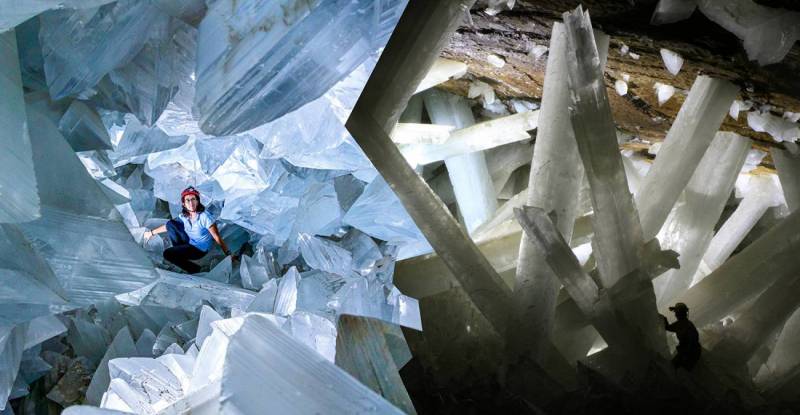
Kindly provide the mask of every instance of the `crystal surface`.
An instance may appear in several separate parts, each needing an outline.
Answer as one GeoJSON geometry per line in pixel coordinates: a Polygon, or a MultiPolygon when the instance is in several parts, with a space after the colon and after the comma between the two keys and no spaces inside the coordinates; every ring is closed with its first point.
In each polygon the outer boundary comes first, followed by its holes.
{"type": "MultiPolygon", "coordinates": [[[[800,154],[774,148],[769,151],[775,163],[781,186],[786,202],[790,210],[794,211],[800,209],[800,154]]],[[[798,149],[795,145],[793,148],[798,149]]]]}
{"type": "Polygon", "coordinates": [[[86,402],[93,405],[99,405],[102,399],[102,395],[108,387],[111,379],[110,377],[108,364],[111,359],[126,357],[132,357],[137,355],[137,350],[129,330],[127,326],[121,329],[115,336],[97,367],[90,384],[86,392],[86,402]]]}
{"type": "Polygon", "coordinates": [[[69,9],[92,8],[97,7],[111,2],[114,0],[43,0],[18,2],[13,0],[3,2],[0,14],[0,32],[5,32],[42,12],[52,9],[69,8],[69,9]]]}
{"type": "Polygon", "coordinates": [[[415,413],[414,406],[401,378],[392,356],[384,333],[383,324],[374,320],[363,318],[347,316],[342,316],[339,320],[337,329],[339,336],[336,346],[336,364],[367,386],[407,413],[415,413]]]}
{"type": "Polygon", "coordinates": [[[423,91],[442,83],[452,79],[456,79],[460,78],[467,73],[467,66],[465,63],[442,58],[438,58],[434,63],[417,87],[415,94],[423,91]]]}
{"type": "Polygon", "coordinates": [[[657,234],[682,191],[688,183],[706,151],[737,93],[737,87],[729,82],[704,76],[698,76],[669,131],[653,164],[641,184],[636,197],[636,204],[640,214],[642,231],[645,239],[649,240],[657,234]]]}
{"type": "Polygon", "coordinates": [[[146,41],[152,28],[165,23],[169,16],[162,13],[149,1],[123,0],[86,11],[66,9],[48,11],[41,15],[41,30],[40,37],[45,71],[50,95],[55,99],[82,93],[95,86],[104,75],[134,58],[146,41]]]}
{"type": "Polygon", "coordinates": [[[479,123],[450,132],[449,137],[439,143],[425,144],[414,144],[400,147],[403,153],[412,165],[422,165],[444,160],[463,155],[491,149],[496,147],[515,142],[530,139],[528,132],[537,128],[539,111],[527,111],[479,123]]]}
{"type": "Polygon", "coordinates": [[[221,135],[241,132],[278,118],[317,98],[359,65],[386,42],[405,6],[405,0],[376,3],[362,0],[309,3],[297,0],[270,2],[263,0],[233,1],[226,0],[212,3],[199,28],[197,70],[198,87],[196,101],[202,128],[206,133],[221,135]],[[295,48],[300,43],[304,48],[295,48]]]}
{"type": "Polygon", "coordinates": [[[17,57],[17,42],[14,29],[5,33],[0,33],[0,84],[0,94],[4,97],[0,106],[0,128],[4,132],[0,138],[0,189],[4,196],[0,200],[0,223],[31,221],[39,216],[39,199],[32,157],[31,141],[26,121],[27,119],[19,65],[17,57]]]}
{"type": "Polygon", "coordinates": [[[672,23],[683,20],[691,16],[697,6],[697,0],[659,0],[655,10],[651,18],[651,24],[659,25],[672,23]]]}
{"type": "Polygon", "coordinates": [[[401,413],[398,409],[345,372],[283,331],[270,320],[259,314],[251,314],[244,317],[240,329],[230,336],[230,341],[225,356],[225,362],[221,382],[221,395],[230,397],[220,402],[221,413],[255,413],[263,408],[263,402],[269,402],[271,408],[281,413],[296,412],[321,412],[358,411],[388,413],[401,413]],[[260,350],[258,355],[249,352],[253,350],[260,350]],[[272,379],[282,379],[284,382],[276,382],[272,379]]]}
{"type": "Polygon", "coordinates": [[[158,19],[150,28],[149,38],[137,55],[128,63],[111,71],[108,79],[117,89],[116,98],[145,125],[152,126],[158,119],[169,103],[181,89],[193,89],[192,76],[194,70],[197,30],[193,27],[177,19],[158,19]]]}
{"type": "Polygon", "coordinates": [[[384,179],[379,176],[366,186],[363,192],[353,204],[343,217],[342,222],[352,226],[365,233],[375,238],[391,242],[399,242],[412,243],[424,240],[424,237],[384,179]]]}
{"type": "Polygon", "coordinates": [[[42,216],[38,220],[19,225],[22,232],[51,267],[64,288],[66,295],[73,303],[87,305],[95,301],[104,300],[113,295],[137,289],[153,281],[156,277],[153,266],[140,246],[136,244],[114,208],[75,155],[54,125],[33,109],[29,114],[37,181],[41,192],[42,216]],[[94,229],[91,234],[86,234],[85,229],[94,229]],[[64,194],[63,189],[74,189],[64,194]]]}
{"type": "Polygon", "coordinates": [[[664,65],[670,74],[674,75],[673,76],[678,74],[683,64],[683,58],[677,53],[668,49],[662,48],[661,47],[660,52],[664,65]]]}
{"type": "Polygon", "coordinates": [[[741,39],[748,58],[752,61],[756,61],[761,65],[765,65],[780,62],[786,55],[800,36],[800,13],[761,5],[751,0],[737,0],[721,3],[711,0],[698,0],[698,6],[701,12],[712,21],[718,24],[741,39]]]}
{"type": "Polygon", "coordinates": [[[82,151],[112,149],[112,145],[107,131],[98,113],[79,100],[75,100],[71,104],[59,122],[58,127],[65,139],[69,142],[71,147],[77,152],[82,151]]]}
{"type": "Polygon", "coordinates": [[[779,186],[775,177],[771,176],[763,177],[754,176],[744,179],[745,184],[741,190],[737,190],[743,198],[733,213],[717,231],[704,254],[699,268],[692,283],[697,283],[710,273],[721,266],[731,255],[737,247],[753,228],[769,207],[778,205],[782,203],[779,186]]]}
{"type": "Polygon", "coordinates": [[[677,297],[676,301],[693,304],[694,324],[702,325],[717,321],[729,315],[736,309],[755,297],[775,281],[787,275],[793,276],[797,275],[798,258],[797,253],[800,246],[800,240],[796,236],[800,228],[800,211],[795,211],[740,252],[726,261],[718,268],[692,287],[685,293],[677,297]]]}
{"type": "Polygon", "coordinates": [[[580,6],[573,12],[564,14],[567,37],[567,61],[569,85],[572,105],[570,115],[577,145],[591,190],[591,198],[594,211],[592,221],[594,232],[593,244],[601,286],[608,290],[609,300],[636,330],[635,336],[640,339],[640,347],[664,354],[666,350],[666,345],[656,310],[655,297],[650,279],[642,270],[643,263],[640,257],[644,242],[638,214],[628,187],[621,156],[618,149],[617,138],[604,85],[602,67],[588,14],[580,6]]]}
{"type": "Polygon", "coordinates": [[[718,221],[732,190],[751,144],[750,140],[732,133],[718,133],[715,137],[685,188],[682,196],[676,205],[675,211],[667,220],[659,237],[662,248],[674,250],[679,253],[680,269],[672,270],[658,277],[663,285],[657,291],[659,305],[670,304],[674,297],[688,289],[702,257],[711,242],[715,225],[718,221]]]}
{"type": "Polygon", "coordinates": [[[309,235],[309,234],[302,233],[298,236],[300,249],[304,259],[308,264],[312,268],[335,274],[342,276],[349,276],[352,264],[352,256],[350,252],[331,241],[309,235]]]}
{"type": "MultiPolygon", "coordinates": [[[[567,39],[563,24],[558,23],[553,26],[546,70],[542,104],[539,116],[543,121],[538,131],[528,182],[528,191],[519,203],[555,212],[557,225],[565,240],[570,240],[578,208],[579,191],[584,174],[568,112],[569,96],[566,55],[567,39]]],[[[549,267],[537,266],[544,261],[542,255],[528,241],[528,235],[523,235],[519,247],[519,259],[517,264],[514,300],[516,309],[526,333],[539,333],[535,336],[522,336],[521,349],[531,348],[536,353],[544,349],[552,332],[557,297],[560,283],[549,267]]],[[[596,39],[598,52],[603,62],[607,56],[608,37],[597,35],[596,39]]],[[[510,207],[514,204],[510,201],[505,206],[510,207]]],[[[512,214],[510,210],[506,213],[510,219],[512,214]]]]}
{"type": "MultiPolygon", "coordinates": [[[[483,153],[478,151],[449,158],[445,160],[460,212],[464,219],[468,231],[472,231],[491,217],[497,207],[494,190],[483,153]]],[[[475,123],[473,115],[465,100],[461,97],[437,90],[428,90],[423,95],[425,106],[434,124],[452,125],[459,129],[470,127],[475,123]]]]}

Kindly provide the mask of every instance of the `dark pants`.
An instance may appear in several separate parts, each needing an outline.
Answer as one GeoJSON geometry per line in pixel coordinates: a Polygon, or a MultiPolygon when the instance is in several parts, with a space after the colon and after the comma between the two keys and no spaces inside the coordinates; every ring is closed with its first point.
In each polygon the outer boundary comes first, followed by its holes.
{"type": "Polygon", "coordinates": [[[196,273],[200,271],[200,266],[190,261],[200,259],[207,253],[189,244],[189,238],[184,230],[182,221],[176,219],[172,219],[166,223],[166,227],[169,238],[173,246],[164,251],[163,255],[166,260],[174,264],[190,274],[196,273]]]}
{"type": "Polygon", "coordinates": [[[682,367],[689,371],[693,369],[699,360],[702,348],[698,345],[695,347],[682,347],[678,344],[677,353],[673,358],[672,363],[676,369],[682,367]]]}

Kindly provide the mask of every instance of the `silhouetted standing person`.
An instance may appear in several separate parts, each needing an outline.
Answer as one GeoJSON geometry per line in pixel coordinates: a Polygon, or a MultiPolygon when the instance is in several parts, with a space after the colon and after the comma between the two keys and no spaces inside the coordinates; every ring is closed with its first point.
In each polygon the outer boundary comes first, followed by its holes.
{"type": "Polygon", "coordinates": [[[669,324],[667,318],[662,315],[666,330],[672,332],[676,333],[679,343],[676,348],[677,354],[672,358],[672,363],[675,368],[683,367],[687,370],[692,370],[700,358],[701,350],[698,331],[694,325],[688,318],[688,308],[686,304],[682,303],[676,303],[674,307],[669,307],[669,310],[674,312],[677,320],[673,323],[669,324]]]}

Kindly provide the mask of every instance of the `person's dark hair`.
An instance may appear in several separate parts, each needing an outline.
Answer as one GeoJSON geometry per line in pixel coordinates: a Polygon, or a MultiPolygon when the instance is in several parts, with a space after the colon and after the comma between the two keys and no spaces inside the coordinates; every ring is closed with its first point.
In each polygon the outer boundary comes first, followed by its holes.
{"type": "MultiPolygon", "coordinates": [[[[202,203],[198,196],[198,204],[196,210],[197,213],[201,213],[205,211],[205,207],[202,203]]],[[[184,203],[184,199],[186,198],[182,198],[182,204],[181,202],[182,211],[182,215],[189,217],[190,213],[186,208],[184,203]]]]}

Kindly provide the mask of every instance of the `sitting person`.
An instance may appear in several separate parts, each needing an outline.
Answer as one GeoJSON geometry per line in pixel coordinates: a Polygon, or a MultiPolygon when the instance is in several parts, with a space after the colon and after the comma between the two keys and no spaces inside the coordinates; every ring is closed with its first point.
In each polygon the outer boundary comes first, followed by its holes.
{"type": "Polygon", "coordinates": [[[145,231],[144,236],[145,242],[156,234],[167,232],[172,246],[164,251],[163,255],[166,260],[174,264],[190,274],[198,273],[201,267],[192,261],[200,259],[206,255],[212,246],[212,239],[219,245],[226,256],[231,254],[224,241],[220,236],[213,216],[205,211],[205,207],[200,201],[200,194],[194,187],[188,187],[181,193],[182,212],[178,217],[155,229],[145,231]]]}

